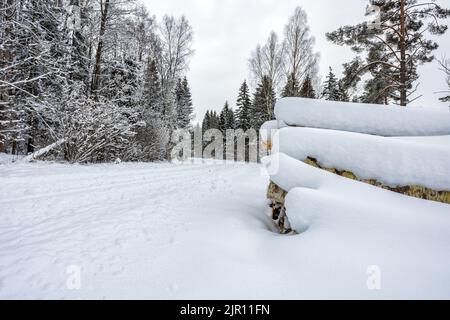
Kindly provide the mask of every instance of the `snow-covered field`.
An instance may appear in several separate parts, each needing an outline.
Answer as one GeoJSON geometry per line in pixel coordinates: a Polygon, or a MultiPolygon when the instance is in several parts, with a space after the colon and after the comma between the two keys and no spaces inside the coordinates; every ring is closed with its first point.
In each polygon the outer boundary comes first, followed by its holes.
{"type": "MultiPolygon", "coordinates": [[[[412,199],[382,191],[378,199],[396,198],[395,207],[404,206],[397,216],[397,209],[378,215],[377,206],[361,205],[366,199],[362,193],[355,193],[357,210],[352,214],[352,202],[344,203],[338,199],[328,202],[323,198],[307,197],[306,209],[316,208],[322,212],[308,222],[310,226],[305,233],[294,236],[277,235],[267,212],[266,189],[270,177],[261,173],[262,166],[254,164],[212,162],[180,165],[168,164],[118,164],[86,166],[44,163],[14,165],[4,162],[0,167],[0,298],[83,298],[234,299],[355,298],[368,299],[391,298],[450,298],[450,206],[412,199]],[[367,284],[375,267],[379,266],[381,290],[370,290],[367,284]],[[412,217],[407,216],[408,206],[437,212],[414,211],[412,217]],[[79,274],[80,288],[73,290],[73,277],[79,274]],[[333,215],[333,203],[338,204],[333,215]]],[[[290,198],[305,196],[300,192],[293,192],[290,198]]]]}

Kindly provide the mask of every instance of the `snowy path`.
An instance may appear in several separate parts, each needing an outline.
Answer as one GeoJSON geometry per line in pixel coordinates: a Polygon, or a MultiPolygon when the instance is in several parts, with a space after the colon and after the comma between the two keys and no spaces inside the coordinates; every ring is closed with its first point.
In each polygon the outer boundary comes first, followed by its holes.
{"type": "MultiPolygon", "coordinates": [[[[437,220],[421,225],[425,220],[393,213],[391,219],[375,219],[378,215],[331,213],[326,220],[317,219],[307,233],[296,236],[283,236],[276,234],[267,212],[265,194],[268,182],[259,165],[214,163],[177,166],[169,164],[131,164],[82,166],[45,163],[0,166],[0,298],[83,298],[106,299],[118,298],[157,299],[261,299],[343,298],[450,298],[450,256],[443,254],[450,245],[450,209],[437,220]],[[382,267],[382,290],[369,290],[367,268],[376,263],[382,267]],[[71,291],[66,284],[74,274],[66,272],[69,265],[81,268],[81,289],[71,291]]],[[[439,205],[415,199],[410,202],[433,210],[439,205]]]]}
{"type": "Polygon", "coordinates": [[[221,269],[238,271],[238,264],[251,263],[258,270],[258,260],[251,261],[252,253],[262,250],[263,242],[249,241],[255,235],[272,234],[270,221],[263,213],[265,209],[264,196],[268,178],[261,175],[259,165],[229,165],[195,164],[179,166],[165,164],[157,165],[135,164],[88,166],[71,166],[39,163],[32,165],[0,166],[0,173],[2,177],[0,207],[0,298],[25,298],[170,298],[202,296],[217,286],[212,281],[222,273],[221,269]],[[66,268],[72,265],[81,266],[81,290],[71,291],[66,288],[66,268]],[[216,263],[224,261],[222,256],[228,256],[234,262],[226,266],[216,263]],[[250,226],[254,234],[247,234],[250,226]],[[197,292],[195,286],[201,287],[197,292]]]}

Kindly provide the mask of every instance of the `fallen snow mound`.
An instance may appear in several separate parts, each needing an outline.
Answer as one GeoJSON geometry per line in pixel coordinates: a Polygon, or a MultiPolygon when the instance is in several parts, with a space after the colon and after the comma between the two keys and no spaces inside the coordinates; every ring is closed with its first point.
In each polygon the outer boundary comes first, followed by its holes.
{"type": "Polygon", "coordinates": [[[279,130],[273,144],[273,149],[299,160],[304,160],[308,157],[314,158],[324,167],[350,171],[354,173],[359,179],[373,179],[393,187],[418,185],[441,191],[450,190],[450,148],[440,141],[447,141],[442,137],[436,137],[437,143],[432,143],[434,137],[429,137],[425,140],[404,139],[383,137],[350,132],[308,128],[288,127],[279,130]]]}
{"type": "Polygon", "coordinates": [[[277,120],[283,121],[290,126],[296,126],[329,129],[363,133],[384,136],[419,136],[450,135],[450,111],[447,109],[433,109],[413,107],[386,106],[369,104],[325,101],[321,100],[301,98],[284,98],[277,101],[275,108],[275,113],[277,120]]]}

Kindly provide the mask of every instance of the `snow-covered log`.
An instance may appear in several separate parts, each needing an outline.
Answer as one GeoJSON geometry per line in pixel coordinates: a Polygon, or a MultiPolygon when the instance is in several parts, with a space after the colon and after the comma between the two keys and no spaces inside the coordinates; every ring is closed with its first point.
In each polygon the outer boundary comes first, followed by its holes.
{"type": "Polygon", "coordinates": [[[299,160],[304,161],[308,158],[314,158],[321,167],[350,171],[361,180],[374,180],[391,187],[400,186],[421,186],[440,191],[450,191],[450,147],[442,144],[443,137],[436,137],[437,143],[432,143],[433,137],[423,140],[392,138],[340,131],[306,128],[299,128],[289,127],[279,130],[275,139],[273,149],[299,160]]]}
{"type": "MultiPolygon", "coordinates": [[[[338,199],[346,199],[354,203],[366,202],[363,196],[372,196],[371,203],[376,203],[382,199],[390,205],[401,204],[405,197],[401,195],[357,181],[351,180],[314,167],[281,153],[277,153],[269,157],[264,157],[263,162],[269,169],[270,177],[273,182],[288,193],[295,188],[304,188],[318,190],[334,196],[338,199]]],[[[450,213],[450,207],[449,205],[423,201],[416,202],[425,206],[425,203],[433,203],[432,206],[446,208],[446,212],[450,213]]],[[[411,201],[416,201],[418,200],[409,199],[411,201]]]]}
{"type": "Polygon", "coordinates": [[[419,136],[450,135],[450,110],[446,109],[390,106],[356,103],[336,102],[302,98],[286,98],[278,100],[275,109],[275,113],[277,120],[281,120],[290,126],[294,126],[329,129],[363,133],[384,136],[419,136]]]}
{"type": "Polygon", "coordinates": [[[29,162],[34,160],[42,156],[60,146],[65,143],[65,139],[61,139],[52,144],[40,149],[37,151],[21,159],[20,162],[29,162]]]}
{"type": "MultiPolygon", "coordinates": [[[[420,250],[424,253],[439,248],[441,256],[446,251],[443,239],[450,230],[450,206],[434,202],[429,202],[419,199],[409,198],[350,180],[335,181],[343,178],[325,173],[321,186],[317,189],[312,189],[301,187],[292,189],[286,197],[286,213],[293,229],[300,233],[308,231],[304,236],[311,237],[313,243],[317,240],[334,243],[339,243],[336,247],[340,254],[348,248],[348,244],[358,239],[358,247],[370,252],[370,248],[388,248],[401,242],[404,246],[398,253],[409,250],[408,243],[417,246],[411,251],[420,250]]],[[[307,178],[309,174],[314,174],[315,168],[310,167],[303,171],[303,177],[307,178]]]]}

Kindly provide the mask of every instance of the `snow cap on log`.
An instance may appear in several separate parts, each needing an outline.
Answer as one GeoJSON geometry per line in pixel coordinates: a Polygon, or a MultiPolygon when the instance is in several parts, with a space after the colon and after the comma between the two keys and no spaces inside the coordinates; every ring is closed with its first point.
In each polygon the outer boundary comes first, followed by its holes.
{"type": "Polygon", "coordinates": [[[339,102],[302,98],[282,98],[276,103],[275,112],[277,120],[283,121],[289,126],[295,126],[338,130],[384,136],[427,136],[450,135],[450,110],[445,108],[403,107],[392,105],[378,105],[358,103],[339,102]]]}

